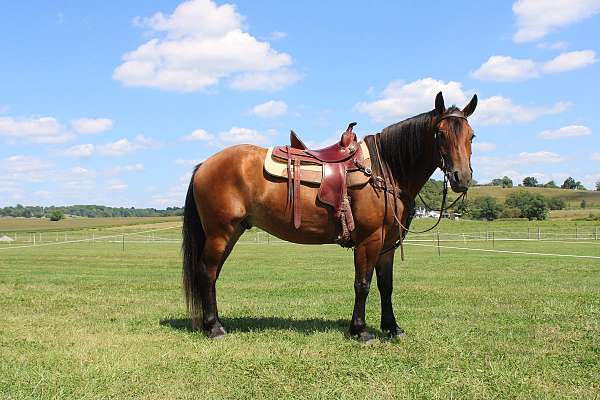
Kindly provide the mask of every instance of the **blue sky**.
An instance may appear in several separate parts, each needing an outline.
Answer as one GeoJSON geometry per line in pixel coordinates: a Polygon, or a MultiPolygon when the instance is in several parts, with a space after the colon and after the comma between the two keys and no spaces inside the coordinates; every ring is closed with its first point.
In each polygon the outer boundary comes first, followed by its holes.
{"type": "Polygon", "coordinates": [[[357,121],[359,134],[375,133],[392,123],[433,108],[435,92],[443,90],[447,103],[464,106],[473,93],[479,94],[480,104],[470,121],[477,135],[473,159],[476,180],[483,182],[507,174],[517,181],[529,175],[559,183],[571,175],[591,189],[600,176],[600,147],[597,102],[600,77],[597,49],[600,32],[600,0],[489,2],[450,3],[378,2],[376,7],[365,3],[240,1],[233,3],[196,0],[184,1],[71,2],[6,2],[1,6],[0,55],[0,206],[20,204],[33,205],[97,204],[159,208],[182,205],[192,165],[229,145],[247,141],[265,146],[286,142],[291,127],[315,146],[333,141],[350,121],[357,121]]]}

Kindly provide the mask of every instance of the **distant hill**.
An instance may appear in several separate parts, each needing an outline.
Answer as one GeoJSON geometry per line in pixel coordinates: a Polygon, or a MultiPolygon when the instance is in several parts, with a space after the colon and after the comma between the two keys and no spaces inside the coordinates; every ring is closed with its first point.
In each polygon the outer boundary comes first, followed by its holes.
{"type": "Polygon", "coordinates": [[[508,195],[520,190],[525,190],[534,193],[540,194],[546,197],[551,198],[555,197],[564,200],[567,204],[567,209],[579,209],[581,201],[585,199],[588,208],[600,208],[600,191],[562,189],[558,188],[528,187],[520,187],[504,188],[497,186],[474,186],[469,189],[468,195],[470,199],[474,199],[478,197],[489,196],[496,198],[498,202],[503,203],[508,195]]]}

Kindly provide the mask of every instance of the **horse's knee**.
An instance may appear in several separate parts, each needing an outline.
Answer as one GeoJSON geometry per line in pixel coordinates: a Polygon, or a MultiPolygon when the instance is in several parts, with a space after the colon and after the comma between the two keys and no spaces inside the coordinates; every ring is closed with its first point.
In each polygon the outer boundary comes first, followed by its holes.
{"type": "Polygon", "coordinates": [[[366,280],[359,280],[355,282],[354,286],[356,294],[361,295],[368,295],[370,288],[370,282],[366,280]]]}

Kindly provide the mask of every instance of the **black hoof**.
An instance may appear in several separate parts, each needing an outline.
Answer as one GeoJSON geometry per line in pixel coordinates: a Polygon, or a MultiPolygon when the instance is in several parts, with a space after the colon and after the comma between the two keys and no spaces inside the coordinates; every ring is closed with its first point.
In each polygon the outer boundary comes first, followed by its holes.
{"type": "Polygon", "coordinates": [[[386,337],[391,338],[402,338],[406,336],[404,330],[400,327],[396,325],[392,328],[383,328],[382,326],[382,332],[386,337]]]}
{"type": "Polygon", "coordinates": [[[372,334],[365,330],[361,332],[357,333],[350,333],[351,338],[356,340],[361,343],[366,344],[371,344],[376,342],[377,341],[376,336],[372,334]]]}
{"type": "Polygon", "coordinates": [[[212,328],[204,330],[205,335],[209,338],[212,339],[220,339],[225,337],[226,333],[225,329],[222,326],[218,325],[214,325],[212,328]]]}

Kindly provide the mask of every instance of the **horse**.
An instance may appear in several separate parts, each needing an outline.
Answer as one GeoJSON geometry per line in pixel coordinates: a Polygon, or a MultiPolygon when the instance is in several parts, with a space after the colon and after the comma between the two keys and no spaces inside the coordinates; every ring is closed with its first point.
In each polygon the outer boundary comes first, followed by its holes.
{"type": "MultiPolygon", "coordinates": [[[[349,331],[349,336],[365,343],[376,337],[366,330],[365,306],[374,270],[381,299],[381,331],[391,338],[404,335],[403,329],[397,324],[392,305],[394,246],[406,236],[414,208],[415,197],[438,167],[454,192],[464,194],[472,181],[471,146],[474,134],[467,120],[477,106],[476,94],[464,108],[446,107],[441,91],[435,98],[434,109],[389,126],[380,132],[364,138],[372,160],[372,180],[360,187],[347,189],[356,226],[351,233],[355,272],[354,286],[355,300],[349,331]]],[[[335,243],[337,224],[331,209],[317,200],[317,188],[303,184],[300,199],[303,212],[302,226],[295,228],[288,196],[288,181],[266,175],[263,167],[267,149],[254,145],[244,144],[229,147],[215,154],[194,168],[185,200],[182,232],[183,286],[187,307],[194,329],[202,330],[209,338],[221,338],[227,333],[219,318],[216,296],[216,282],[224,263],[243,232],[254,226],[288,242],[313,245],[335,243]]]]}

